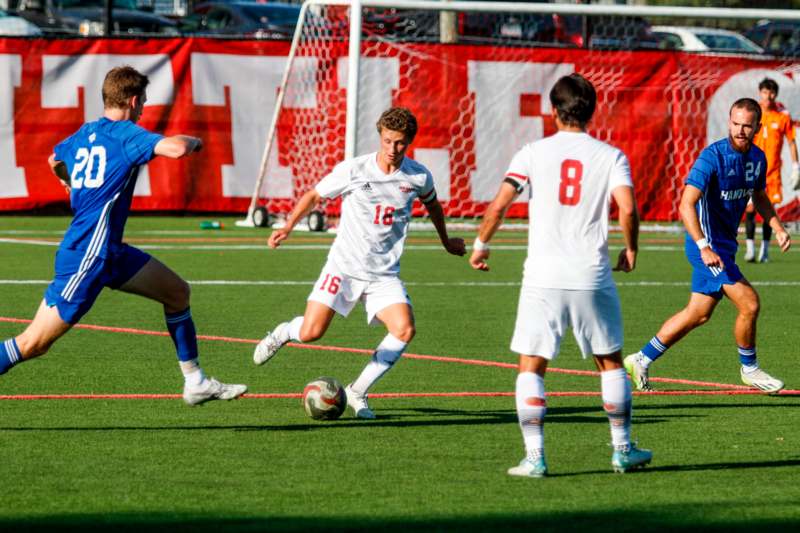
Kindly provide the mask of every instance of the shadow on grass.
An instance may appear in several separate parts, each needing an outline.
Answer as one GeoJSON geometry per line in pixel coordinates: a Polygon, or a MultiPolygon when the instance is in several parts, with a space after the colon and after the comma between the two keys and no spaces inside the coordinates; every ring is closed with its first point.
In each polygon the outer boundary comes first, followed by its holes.
{"type": "Polygon", "coordinates": [[[189,531],[193,533],[202,532],[308,531],[321,529],[325,531],[354,531],[377,530],[383,532],[430,531],[523,530],[540,532],[563,531],[607,531],[617,533],[632,531],[640,532],[667,529],[674,531],[721,531],[790,530],[799,523],[795,520],[778,518],[753,520],[709,520],[709,514],[724,515],[720,506],[701,506],[688,512],[675,505],[638,512],[627,509],[613,509],[603,512],[582,512],[570,511],[543,513],[523,512],[513,515],[480,516],[452,518],[366,518],[362,516],[342,517],[282,517],[222,518],[214,516],[190,516],[155,514],[115,514],[50,516],[25,520],[0,520],[0,529],[4,531],[27,532],[61,532],[72,531],[95,532],[112,530],[116,533],[161,531],[178,532],[189,531]]]}
{"type": "MultiPolygon", "coordinates": [[[[375,420],[363,420],[347,417],[331,421],[315,421],[300,423],[244,425],[240,424],[222,425],[161,425],[101,426],[27,427],[0,427],[1,432],[38,432],[125,431],[212,431],[216,430],[251,431],[305,431],[336,430],[354,428],[391,428],[447,426],[468,426],[518,424],[516,412],[512,410],[496,411],[444,409],[433,408],[388,409],[375,420]]],[[[547,424],[609,424],[601,406],[595,407],[549,407],[546,420],[547,424]]],[[[686,415],[655,415],[637,419],[636,424],[660,423],[674,417],[686,418],[686,415]]]]}

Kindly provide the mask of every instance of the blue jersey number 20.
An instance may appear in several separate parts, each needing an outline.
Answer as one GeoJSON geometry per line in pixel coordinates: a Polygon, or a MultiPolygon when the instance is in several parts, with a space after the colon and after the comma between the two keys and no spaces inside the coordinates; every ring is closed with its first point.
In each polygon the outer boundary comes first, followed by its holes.
{"type": "Polygon", "coordinates": [[[87,188],[97,188],[103,185],[106,166],[106,151],[104,146],[92,146],[90,150],[84,147],[79,148],[75,157],[75,164],[71,176],[71,185],[74,189],[87,188]]]}

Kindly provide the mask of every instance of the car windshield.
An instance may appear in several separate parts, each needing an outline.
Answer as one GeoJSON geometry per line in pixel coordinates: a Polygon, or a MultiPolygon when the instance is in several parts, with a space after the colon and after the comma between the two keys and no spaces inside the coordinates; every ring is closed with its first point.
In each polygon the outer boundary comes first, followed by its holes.
{"type": "Polygon", "coordinates": [[[278,25],[296,25],[299,17],[299,9],[291,8],[280,8],[266,4],[255,4],[242,7],[242,11],[249,19],[263,23],[267,22],[278,25]]]}
{"type": "MultiPolygon", "coordinates": [[[[56,7],[60,9],[81,8],[90,8],[99,7],[104,8],[106,4],[105,0],[55,0],[54,3],[56,7]]],[[[113,8],[136,10],[137,6],[136,0],[113,0],[113,8]]]]}
{"type": "Polygon", "coordinates": [[[732,35],[717,34],[709,33],[696,33],[695,36],[705,45],[712,50],[727,50],[732,51],[755,52],[759,51],[756,47],[744,40],[732,35]]]}

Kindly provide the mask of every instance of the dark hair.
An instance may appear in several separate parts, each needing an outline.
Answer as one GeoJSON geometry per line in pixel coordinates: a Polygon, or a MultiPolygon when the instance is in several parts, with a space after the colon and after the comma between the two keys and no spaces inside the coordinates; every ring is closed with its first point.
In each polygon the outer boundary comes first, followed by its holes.
{"type": "Polygon", "coordinates": [[[748,111],[755,113],[756,117],[755,124],[760,124],[761,120],[762,112],[761,108],[758,102],[751,98],[741,98],[734,102],[730,109],[729,116],[735,108],[742,108],[748,111]]]}
{"type": "Polygon", "coordinates": [[[765,78],[759,83],[758,87],[759,91],[766,89],[773,92],[777,95],[779,91],[779,87],[776,81],[770,78],[765,78]]]}
{"type": "Polygon", "coordinates": [[[404,134],[408,142],[412,142],[418,130],[418,126],[416,118],[407,108],[401,107],[392,107],[383,112],[376,124],[379,135],[383,129],[400,132],[404,134]]]}
{"type": "Polygon", "coordinates": [[[573,73],[558,80],[550,92],[550,102],[557,112],[559,120],[565,125],[583,127],[590,121],[595,110],[597,98],[593,85],[585,78],[579,74],[573,73]]]}
{"type": "Polygon", "coordinates": [[[113,68],[106,74],[102,88],[102,95],[104,106],[108,108],[124,109],[128,107],[130,98],[134,96],[142,97],[144,94],[149,81],[147,76],[139,72],[132,67],[127,65],[113,68]]]}

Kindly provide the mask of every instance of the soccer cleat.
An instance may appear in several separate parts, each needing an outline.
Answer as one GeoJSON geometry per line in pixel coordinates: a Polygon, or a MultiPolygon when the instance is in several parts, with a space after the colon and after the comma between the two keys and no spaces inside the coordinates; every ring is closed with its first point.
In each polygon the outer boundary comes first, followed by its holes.
{"type": "Polygon", "coordinates": [[[634,444],[630,444],[622,449],[615,449],[612,455],[612,466],[615,473],[624,473],[634,469],[641,468],[650,463],[653,455],[650,450],[638,449],[634,444]]]}
{"type": "Polygon", "coordinates": [[[743,367],[740,372],[742,382],[747,385],[757,388],[767,393],[776,393],[784,388],[784,382],[775,378],[774,378],[759,368],[751,372],[745,372],[743,367]]]}
{"type": "Polygon", "coordinates": [[[642,364],[642,360],[645,356],[641,352],[637,352],[624,358],[624,367],[629,374],[633,383],[637,390],[644,391],[652,391],[654,390],[649,383],[648,372],[650,371],[642,364]]]}
{"type": "Polygon", "coordinates": [[[271,359],[286,342],[282,342],[277,338],[276,333],[278,330],[288,326],[288,323],[281,323],[272,331],[267,333],[267,335],[259,342],[254,351],[253,358],[255,365],[262,365],[271,359]]]}
{"type": "Polygon", "coordinates": [[[356,417],[363,419],[374,419],[377,417],[369,407],[367,401],[367,394],[361,395],[352,390],[351,385],[353,384],[348,384],[345,388],[345,392],[348,406],[353,410],[356,417]]]}
{"type": "Polygon", "coordinates": [[[191,406],[198,405],[213,400],[229,400],[236,399],[247,391],[247,386],[239,384],[224,384],[213,378],[206,378],[199,385],[193,386],[187,385],[184,387],[183,398],[186,403],[191,406]]]}
{"type": "Polygon", "coordinates": [[[539,478],[547,476],[547,466],[543,455],[535,458],[525,458],[516,466],[512,467],[507,470],[507,473],[512,476],[527,477],[539,478]]]}

